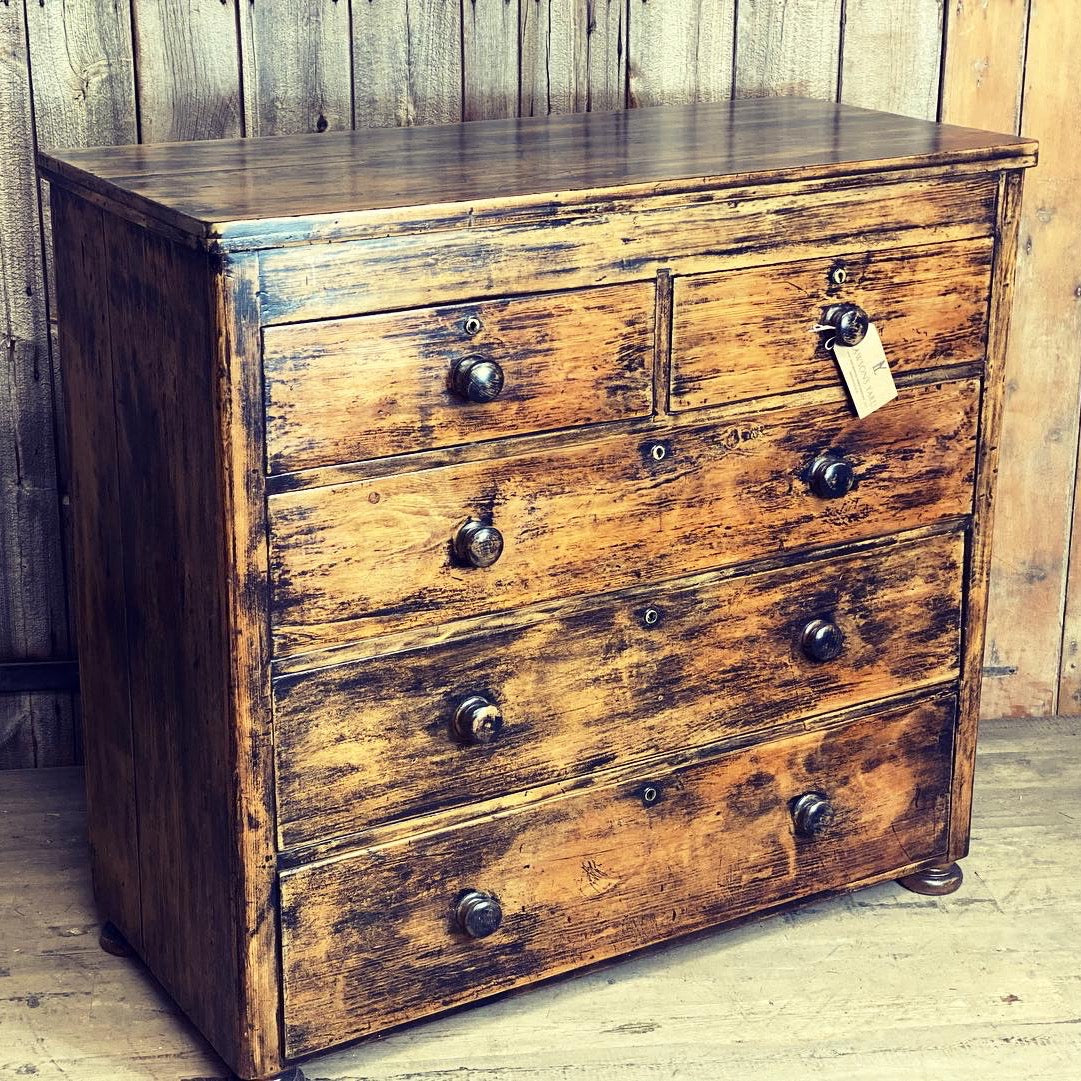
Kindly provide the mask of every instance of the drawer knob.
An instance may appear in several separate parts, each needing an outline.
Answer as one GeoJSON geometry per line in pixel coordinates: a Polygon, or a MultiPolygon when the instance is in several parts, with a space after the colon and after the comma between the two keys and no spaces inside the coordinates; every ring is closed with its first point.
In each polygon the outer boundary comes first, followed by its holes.
{"type": "Polygon", "coordinates": [[[502,535],[496,527],[471,519],[459,527],[453,542],[455,554],[462,563],[477,568],[491,567],[501,556],[504,544],[502,535]]]}
{"type": "Polygon", "coordinates": [[[802,650],[807,657],[813,661],[822,662],[834,660],[842,653],[844,645],[844,637],[840,628],[830,620],[817,618],[808,622],[802,630],[800,642],[802,650]]]}
{"type": "Polygon", "coordinates": [[[473,355],[465,357],[456,363],[452,372],[452,387],[457,394],[471,402],[481,404],[491,402],[499,396],[504,386],[504,372],[497,362],[473,355]]]}
{"type": "Polygon", "coordinates": [[[837,455],[828,453],[817,456],[811,463],[808,474],[810,486],[814,494],[824,499],[833,499],[842,497],[853,488],[856,478],[854,468],[848,461],[837,455]]]}
{"type": "Polygon", "coordinates": [[[830,306],[825,313],[824,322],[833,328],[837,343],[846,346],[854,346],[860,343],[866,335],[870,324],[869,316],[860,306],[852,303],[842,303],[830,306]]]}
{"type": "Polygon", "coordinates": [[[481,695],[471,695],[462,701],[455,711],[451,725],[453,733],[461,742],[471,744],[492,742],[501,732],[505,720],[499,707],[481,695]]]}
{"type": "Polygon", "coordinates": [[[828,828],[834,817],[834,810],[827,796],[818,792],[810,792],[799,796],[792,806],[792,814],[796,832],[800,837],[811,838],[819,836],[828,828]]]}
{"type": "Polygon", "coordinates": [[[469,890],[459,900],[456,909],[456,918],[461,930],[473,938],[484,938],[498,930],[502,921],[502,909],[497,899],[490,894],[477,890],[469,890]]]}

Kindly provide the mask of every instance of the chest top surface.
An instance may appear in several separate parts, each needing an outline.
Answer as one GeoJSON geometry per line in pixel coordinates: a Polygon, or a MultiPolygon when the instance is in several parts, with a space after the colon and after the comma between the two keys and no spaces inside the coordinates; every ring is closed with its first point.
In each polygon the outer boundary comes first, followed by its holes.
{"type": "Polygon", "coordinates": [[[340,234],[355,223],[426,221],[425,208],[437,208],[466,225],[473,214],[494,208],[570,205],[616,197],[654,196],[761,183],[820,179],[912,168],[942,168],[985,161],[1003,167],[1033,164],[1034,141],[809,99],[771,98],[613,112],[475,122],[423,128],[369,129],[336,133],[49,151],[39,153],[39,165],[46,178],[127,208],[149,224],[181,233],[196,243],[223,249],[272,245],[286,233],[294,239],[326,231],[329,217],[340,234]]]}

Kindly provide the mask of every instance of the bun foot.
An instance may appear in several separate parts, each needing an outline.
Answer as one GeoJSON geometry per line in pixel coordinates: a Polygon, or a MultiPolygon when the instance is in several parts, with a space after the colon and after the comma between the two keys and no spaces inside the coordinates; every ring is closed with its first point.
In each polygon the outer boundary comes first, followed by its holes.
{"type": "Polygon", "coordinates": [[[127,941],[115,926],[110,922],[106,922],[102,927],[99,937],[99,945],[106,952],[117,957],[130,957],[134,955],[134,951],[127,941]]]}
{"type": "Polygon", "coordinates": [[[934,863],[926,866],[918,871],[897,880],[901,886],[915,893],[930,896],[940,896],[953,893],[959,888],[963,880],[963,873],[957,862],[947,863],[934,863]]]}

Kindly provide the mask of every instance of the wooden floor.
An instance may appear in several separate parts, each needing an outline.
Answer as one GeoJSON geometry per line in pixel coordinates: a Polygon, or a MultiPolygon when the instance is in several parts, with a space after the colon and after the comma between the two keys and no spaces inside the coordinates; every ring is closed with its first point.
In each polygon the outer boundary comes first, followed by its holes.
{"type": "MultiPolygon", "coordinates": [[[[1081,720],[990,722],[983,727],[972,850],[961,892],[940,900],[915,896],[892,884],[822,900],[564,978],[313,1060],[302,1067],[308,1079],[403,1081],[602,1081],[692,1081],[908,1081],[977,1078],[981,1081],[1074,1081],[1081,1071],[1081,720]]],[[[108,956],[99,949],[82,836],[83,803],[78,774],[70,770],[0,773],[0,1078],[93,1081],[216,1079],[229,1074],[137,962],[108,956]]]]}

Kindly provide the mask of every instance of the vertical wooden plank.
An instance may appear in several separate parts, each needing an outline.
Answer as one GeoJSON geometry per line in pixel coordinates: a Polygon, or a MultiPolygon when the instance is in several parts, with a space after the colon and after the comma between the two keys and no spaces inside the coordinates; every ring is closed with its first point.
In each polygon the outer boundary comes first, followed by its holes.
{"type": "Polygon", "coordinates": [[[752,97],[779,95],[805,96],[827,100],[836,98],[842,0],[739,0],[737,11],[735,78],[735,95],[752,97]]]}
{"type": "Polygon", "coordinates": [[[1081,105],[1073,60],[1081,53],[1081,19],[1072,0],[1038,0],[1030,8],[1021,129],[1041,140],[1039,165],[1026,182],[1008,399],[1003,436],[1004,467],[999,505],[1010,508],[997,529],[990,664],[1018,670],[990,681],[991,707],[1012,714],[1077,713],[1081,707],[1081,521],[1076,511],[1078,424],[1081,411],[1081,265],[1081,164],[1075,135],[1081,125],[1081,105]],[[1063,495],[1074,492],[1074,506],[1063,495]],[[1061,640],[1061,672],[1057,662],[1061,640]]]}
{"type": "Polygon", "coordinates": [[[463,0],[463,50],[464,86],[463,119],[470,120],[517,116],[519,97],[519,13],[517,0],[463,0]]]}
{"type": "Polygon", "coordinates": [[[116,473],[117,447],[103,213],[97,208],[58,189],[52,191],[53,215],[59,238],[56,259],[61,338],[70,390],[67,417],[73,457],[71,493],[76,557],[73,592],[80,656],[85,659],[80,673],[84,723],[88,735],[85,766],[92,868],[96,901],[103,918],[113,922],[137,949],[142,945],[142,918],[136,804],[138,778],[134,760],[127,647],[128,633],[123,563],[121,494],[116,473]]]}
{"type": "Polygon", "coordinates": [[[968,580],[965,602],[961,684],[954,752],[954,772],[951,784],[949,860],[959,859],[968,852],[977,736],[983,685],[982,663],[985,647],[985,632],[991,568],[991,549],[996,509],[1001,497],[995,489],[1000,459],[1002,414],[1005,395],[1005,369],[1014,296],[1013,287],[1021,211],[1021,196],[1024,173],[1014,172],[1000,177],[996,224],[996,239],[989,315],[987,353],[980,411],[980,433],[972,530],[967,542],[968,580]]]}
{"type": "Polygon", "coordinates": [[[352,0],[355,126],[403,126],[456,122],[462,120],[462,5],[439,0],[352,0]]]}
{"type": "Polygon", "coordinates": [[[233,776],[233,827],[234,861],[240,877],[233,901],[243,993],[239,1008],[240,1036],[246,1044],[243,1064],[231,1063],[246,1076],[265,1076],[280,1067],[280,1004],[275,801],[269,667],[271,650],[268,610],[268,565],[265,480],[261,322],[258,257],[254,254],[228,260],[213,282],[217,329],[218,417],[222,443],[221,466],[224,521],[228,523],[225,598],[232,647],[228,650],[233,776]]]}
{"type": "MultiPolygon", "coordinates": [[[[1081,118],[1081,105],[1063,58],[1081,50],[1081,27],[1068,0],[1043,0],[1032,5],[1027,38],[1021,130],[1041,140],[1040,163],[1027,180],[1020,229],[1013,331],[1008,354],[998,502],[1003,511],[996,518],[985,659],[984,715],[1044,715],[1058,710],[1060,681],[1065,689],[1063,709],[1074,709],[1076,642],[1080,629],[1074,599],[1067,596],[1072,509],[1064,493],[1074,491],[1081,377],[1076,358],[1081,347],[1081,310],[1076,293],[1081,273],[1075,239],[1081,226],[1081,166],[1065,133],[1074,130],[1081,118]]],[[[1017,38],[976,48],[970,41],[965,55],[1017,56],[1017,38]]],[[[955,73],[947,69],[947,87],[955,78],[971,83],[970,65],[955,73]]],[[[1008,114],[1013,92],[1001,92],[992,99],[1008,114]]],[[[991,123],[993,119],[949,113],[946,119],[991,123]]],[[[946,95],[947,100],[981,104],[971,93],[966,97],[946,95]]],[[[986,22],[982,29],[1003,30],[1002,22],[986,22]]],[[[959,26],[952,21],[946,35],[955,39],[959,26]]],[[[947,60],[963,55],[947,48],[947,60]]],[[[1009,122],[1006,114],[993,121],[1009,122]]]]}
{"type": "Polygon", "coordinates": [[[736,1],[729,0],[631,0],[630,21],[629,99],[632,107],[724,100],[732,95],[736,1]]]}
{"type": "Polygon", "coordinates": [[[256,136],[349,129],[352,125],[351,71],[349,3],[345,0],[299,0],[286,4],[275,4],[260,0],[240,0],[246,134],[256,136]]]}
{"type": "Polygon", "coordinates": [[[132,0],[136,77],[142,142],[160,142],[229,137],[243,135],[236,0],[132,0]]]}
{"type": "Polygon", "coordinates": [[[527,116],[586,111],[609,111],[623,108],[626,82],[626,0],[521,0],[521,88],[520,113],[527,116]]]}
{"type": "Polygon", "coordinates": [[[840,99],[849,104],[934,120],[938,112],[943,22],[943,0],[847,0],[844,10],[843,48],[840,99]]]}
{"type": "Polygon", "coordinates": [[[999,131],[1014,132],[1018,131],[1023,83],[1029,0],[950,0],[947,16],[942,91],[942,120],[968,126],[981,126],[999,131]]]}
{"type": "MultiPolygon", "coordinates": [[[[53,383],[47,316],[39,196],[33,159],[35,149],[28,49],[23,5],[17,3],[0,5],[0,144],[5,148],[3,181],[0,185],[0,659],[43,659],[67,657],[70,653],[64,560],[60,521],[53,383]]],[[[0,695],[0,767],[72,764],[75,752],[75,715],[71,695],[0,695]]]]}

